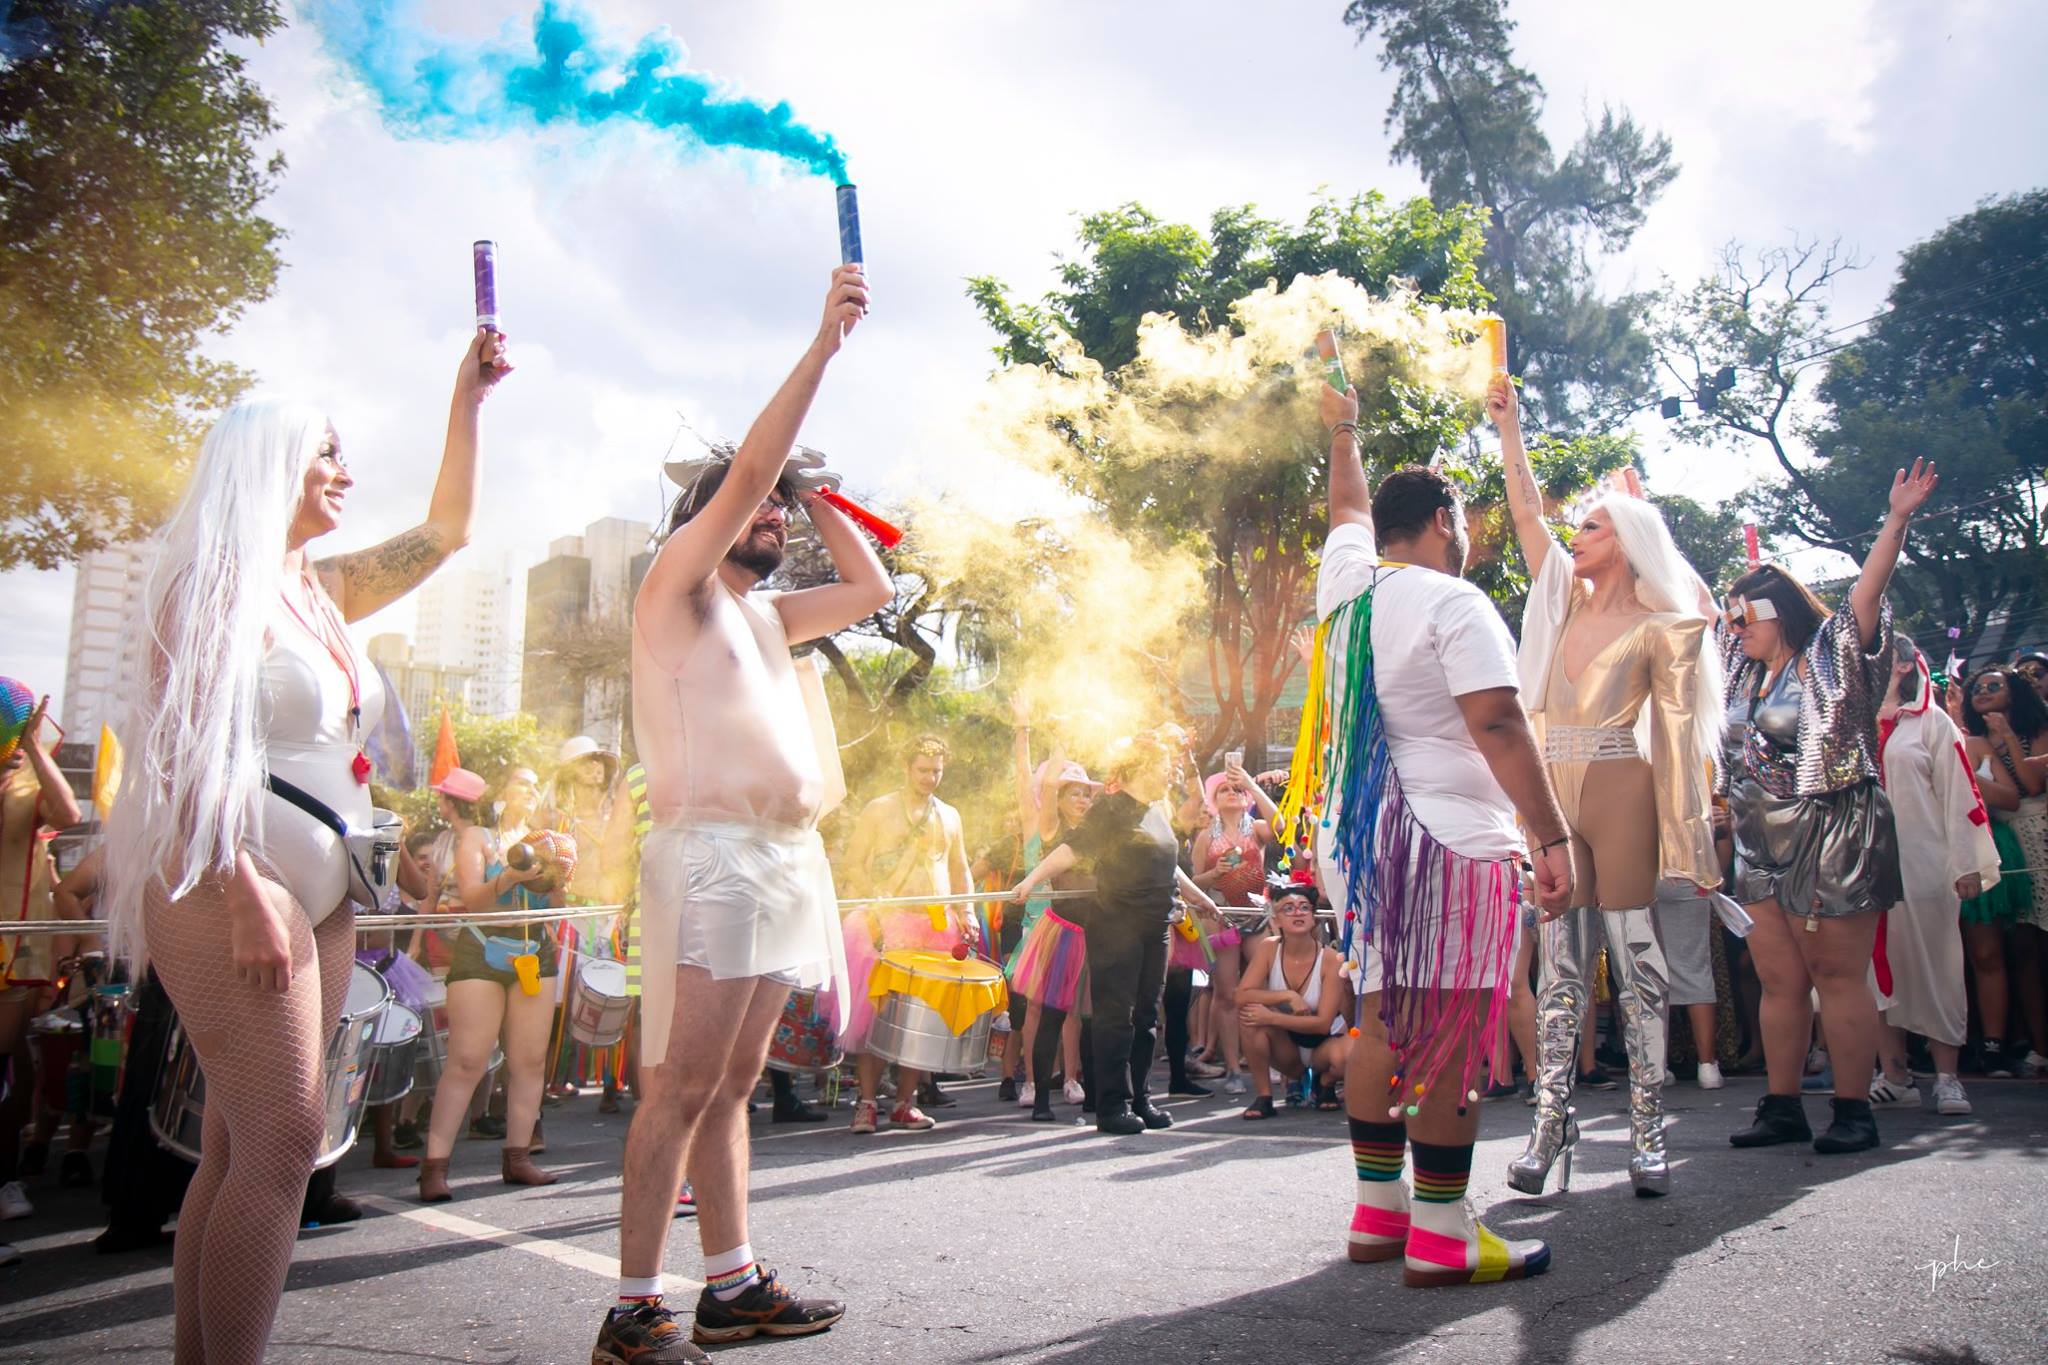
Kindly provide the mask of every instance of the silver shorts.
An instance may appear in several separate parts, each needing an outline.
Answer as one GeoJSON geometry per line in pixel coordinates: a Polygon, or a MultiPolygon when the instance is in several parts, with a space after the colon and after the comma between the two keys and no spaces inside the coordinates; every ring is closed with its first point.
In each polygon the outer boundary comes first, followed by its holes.
{"type": "Polygon", "coordinates": [[[704,968],[719,978],[758,976],[794,985],[830,959],[822,929],[835,902],[823,844],[816,833],[731,822],[702,822],[657,828],[646,837],[641,864],[641,901],[671,909],[677,916],[675,964],[704,968]]]}

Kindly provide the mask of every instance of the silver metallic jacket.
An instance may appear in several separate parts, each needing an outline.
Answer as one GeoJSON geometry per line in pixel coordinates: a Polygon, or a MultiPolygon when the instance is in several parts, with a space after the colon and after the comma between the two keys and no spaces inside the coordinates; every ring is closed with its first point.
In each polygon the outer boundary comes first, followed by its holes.
{"type": "MultiPolygon", "coordinates": [[[[1885,683],[1883,663],[1892,631],[1892,614],[1888,599],[1881,599],[1873,653],[1863,651],[1852,602],[1824,621],[1801,655],[1805,665],[1800,717],[1800,748],[1797,770],[1797,797],[1816,797],[1878,779],[1876,718],[1885,683]]],[[[1718,621],[1715,632],[1723,655],[1730,722],[1745,716],[1764,676],[1764,664],[1745,655],[1735,635],[1718,621]]],[[[1732,770],[1750,767],[1749,746],[1767,742],[1743,726],[1744,734],[1730,736],[1726,762],[1717,766],[1715,790],[1724,797],[1730,790],[1732,770]]]]}

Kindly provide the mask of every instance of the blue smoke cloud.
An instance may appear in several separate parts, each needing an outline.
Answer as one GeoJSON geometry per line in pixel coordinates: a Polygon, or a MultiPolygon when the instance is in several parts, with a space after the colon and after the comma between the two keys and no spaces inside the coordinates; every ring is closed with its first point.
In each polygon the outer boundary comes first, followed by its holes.
{"type": "Polygon", "coordinates": [[[417,0],[307,0],[303,7],[333,53],[376,95],[385,123],[406,134],[449,139],[479,138],[528,127],[569,124],[591,127],[626,120],[682,135],[704,146],[751,149],[777,155],[820,175],[846,179],[845,157],[831,137],[800,124],[787,102],[767,105],[721,90],[706,75],[685,69],[686,50],[665,26],[643,36],[629,51],[607,44],[586,15],[569,6],[545,0],[532,19],[529,42],[510,34],[484,42],[454,41],[428,31],[419,20],[417,0]]]}

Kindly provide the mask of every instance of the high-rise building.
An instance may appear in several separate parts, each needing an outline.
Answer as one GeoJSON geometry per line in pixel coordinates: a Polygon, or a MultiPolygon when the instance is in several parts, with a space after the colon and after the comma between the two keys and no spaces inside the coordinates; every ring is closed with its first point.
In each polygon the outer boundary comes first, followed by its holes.
{"type": "Polygon", "coordinates": [[[438,731],[438,718],[443,706],[474,709],[470,694],[475,677],[470,670],[420,663],[414,648],[403,633],[391,632],[370,637],[366,647],[368,655],[390,680],[390,690],[403,708],[411,729],[416,771],[423,774],[429,768],[438,731]]]}
{"type": "Polygon", "coordinates": [[[111,546],[82,557],[75,576],[62,719],[67,731],[81,743],[96,745],[101,725],[118,722],[143,677],[140,637],[123,638],[132,609],[141,602],[158,546],[153,539],[127,545],[111,546]]]}
{"type": "Polygon", "coordinates": [[[471,674],[469,708],[481,714],[506,717],[521,709],[521,659],[524,617],[524,575],[515,571],[511,556],[485,556],[445,567],[428,579],[418,592],[416,636],[412,653],[415,664],[439,670],[465,670],[471,674]]]}
{"type": "Polygon", "coordinates": [[[615,747],[622,741],[627,703],[631,604],[652,557],[647,549],[651,526],[624,518],[607,518],[591,523],[581,535],[562,537],[550,543],[549,558],[527,574],[523,695],[526,708],[537,716],[544,730],[564,735],[583,733],[615,747]]]}

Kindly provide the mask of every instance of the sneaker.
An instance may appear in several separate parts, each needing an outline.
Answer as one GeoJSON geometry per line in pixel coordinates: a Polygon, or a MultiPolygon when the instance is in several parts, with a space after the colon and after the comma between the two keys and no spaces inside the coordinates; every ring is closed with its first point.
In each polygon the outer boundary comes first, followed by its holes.
{"type": "Polygon", "coordinates": [[[1591,1070],[1578,1072],[1576,1084],[1580,1090],[1590,1090],[1611,1091],[1618,1088],[1618,1081],[1598,1061],[1591,1070]]]}
{"type": "Polygon", "coordinates": [[[1019,1097],[1019,1084],[1015,1078],[1006,1076],[999,1085],[998,1092],[998,1102],[1016,1102],[1019,1097]]]}
{"type": "Polygon", "coordinates": [[[1248,1084],[1242,1073],[1232,1071],[1225,1074],[1223,1090],[1226,1095],[1235,1096],[1242,1096],[1248,1093],[1248,1084]]]}
{"type": "Polygon", "coordinates": [[[1936,1113],[1945,1116],[1969,1116],[1972,1112],[1972,1106],[1957,1076],[1950,1074],[1937,1075],[1933,1091],[1936,1113]]]}
{"type": "Polygon", "coordinates": [[[1495,1100],[1515,1097],[1519,1092],[1519,1088],[1510,1081],[1499,1081],[1491,1084],[1481,1092],[1480,1099],[1485,1100],[1495,1100]]]}
{"type": "Polygon", "coordinates": [[[1036,1098],[1037,1088],[1033,1083],[1027,1081],[1019,1085],[1016,1090],[1016,1102],[1021,1107],[1030,1108],[1034,1106],[1036,1098]]]}
{"type": "Polygon", "coordinates": [[[928,1130],[936,1126],[936,1121],[927,1115],[914,1104],[900,1104],[890,1113],[889,1120],[892,1126],[918,1131],[928,1130]]]}
{"type": "Polygon", "coordinates": [[[1218,1079],[1225,1075],[1225,1069],[1219,1065],[1205,1060],[1190,1060],[1187,1064],[1187,1075],[1200,1080],[1218,1079]]]}
{"type": "Polygon", "coordinates": [[[2019,1067],[2019,1073],[2022,1077],[2033,1079],[2048,1077],[2048,1057],[2030,1048],[2019,1067]]]}
{"type": "Polygon", "coordinates": [[[862,1100],[856,1103],[850,1126],[850,1132],[857,1134],[874,1134],[878,1127],[878,1111],[876,1103],[872,1101],[862,1100]]]}
{"type": "Polygon", "coordinates": [[[777,1103],[772,1106],[770,1122],[778,1124],[807,1124],[824,1122],[828,1117],[827,1112],[799,1099],[792,1098],[789,1104],[777,1103]]]}
{"type": "Polygon", "coordinates": [[[1455,1205],[1417,1201],[1410,1206],[1410,1227],[1404,1250],[1403,1284],[1410,1287],[1435,1287],[1495,1282],[1536,1276],[1550,1269],[1551,1249],[1541,1240],[1507,1241],[1480,1224],[1470,1198],[1455,1205]]]}
{"type": "Polygon", "coordinates": [[[1986,1078],[2003,1079],[2014,1077],[2017,1060],[2000,1040],[1984,1039],[1980,1046],[1980,1061],[1983,1074],[1986,1078]]]}
{"type": "Polygon", "coordinates": [[[1537,1092],[1533,1081],[1525,1081],[1521,1087],[1522,1100],[1525,1106],[1533,1108],[1538,1104],[1537,1092]]]}
{"type": "Polygon", "coordinates": [[[419,1124],[415,1123],[400,1122],[394,1125],[393,1134],[393,1147],[402,1150],[417,1148],[423,1146],[424,1134],[419,1124]]]}
{"type": "Polygon", "coordinates": [[[1825,1049],[1816,1047],[1809,1050],[1803,1068],[1804,1074],[1814,1074],[1827,1067],[1829,1063],[1828,1055],[1825,1049]]]}
{"type": "Polygon", "coordinates": [[[773,1270],[762,1266],[759,1279],[733,1299],[721,1301],[707,1287],[699,1295],[692,1339],[703,1344],[734,1342],[760,1335],[787,1337],[812,1335],[830,1328],[845,1315],[842,1302],[827,1299],[801,1300],[780,1285],[773,1270]]]}
{"type": "Polygon", "coordinates": [[[19,1180],[0,1185],[0,1220],[9,1220],[27,1217],[34,1213],[33,1206],[27,1197],[23,1184],[19,1180]]]}
{"type": "Polygon", "coordinates": [[[1921,1107],[1921,1095],[1917,1085],[1910,1080],[1903,1083],[1890,1081],[1880,1070],[1874,1077],[1868,1095],[1869,1102],[1873,1108],[1904,1108],[1917,1109],[1921,1107]]]}
{"type": "Polygon", "coordinates": [[[1214,1094],[1213,1090],[1188,1077],[1183,1077],[1179,1080],[1170,1082],[1168,1090],[1169,1095],[1202,1098],[1210,1097],[1214,1094]]]}
{"type": "Polygon", "coordinates": [[[675,1313],[655,1301],[631,1306],[619,1305],[608,1312],[590,1356],[591,1365],[706,1365],[711,1357],[693,1345],[675,1313]]]}
{"type": "Polygon", "coordinates": [[[676,1217],[695,1217],[698,1212],[693,1187],[686,1179],[678,1193],[674,1215],[676,1217]]]}
{"type": "Polygon", "coordinates": [[[1699,1088],[1703,1090],[1717,1090],[1724,1087],[1725,1080],[1718,1064],[1714,1062],[1703,1062],[1699,1065],[1696,1078],[1699,1088]]]}
{"type": "Polygon", "coordinates": [[[1800,1086],[1801,1092],[1807,1094],[1832,1094],[1835,1088],[1831,1065],[1823,1067],[1820,1071],[1803,1077],[1800,1086]]]}
{"type": "Polygon", "coordinates": [[[1068,1080],[1065,1084],[1063,1090],[1064,1096],[1068,1103],[1076,1105],[1081,1104],[1085,1096],[1085,1091],[1081,1083],[1075,1080],[1068,1080]]]}

